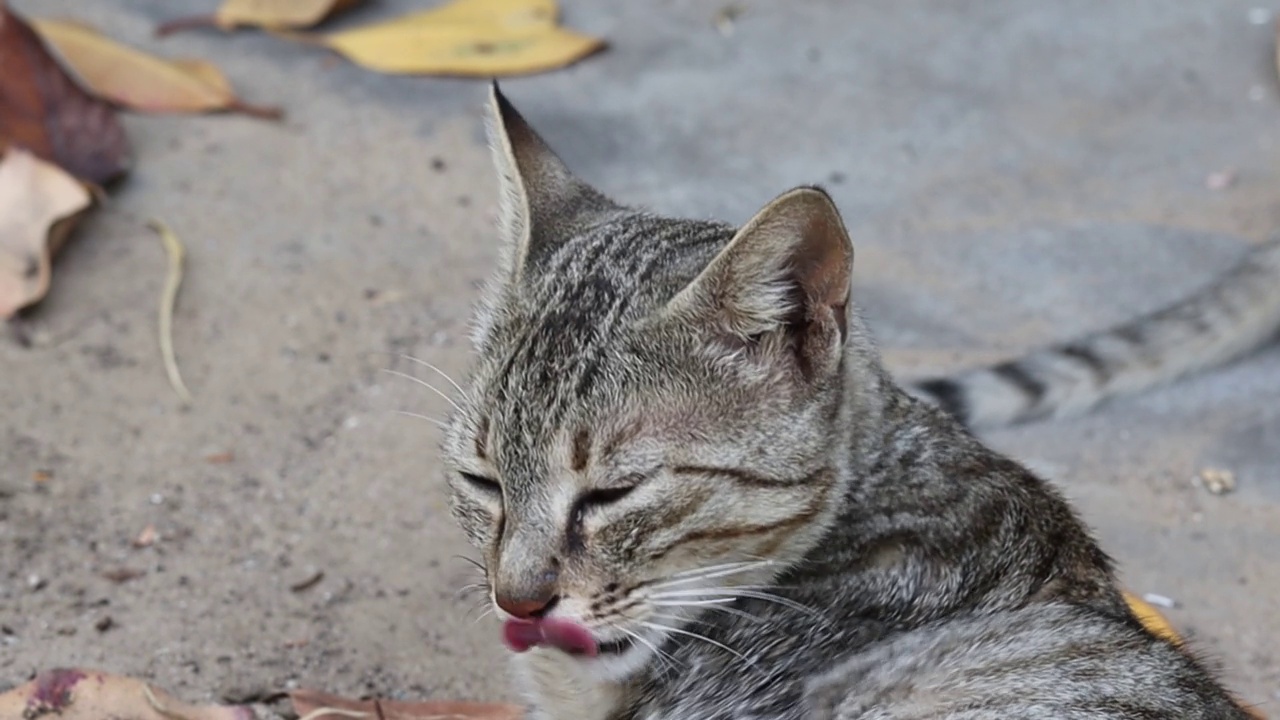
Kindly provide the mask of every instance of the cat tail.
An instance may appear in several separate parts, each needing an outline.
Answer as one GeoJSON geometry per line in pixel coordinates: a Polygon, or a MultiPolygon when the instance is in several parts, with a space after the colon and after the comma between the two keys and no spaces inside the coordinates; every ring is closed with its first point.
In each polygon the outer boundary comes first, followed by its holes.
{"type": "Polygon", "coordinates": [[[1280,335],[1280,236],[1252,249],[1240,262],[1201,290],[1162,309],[1111,328],[1035,350],[1019,358],[950,375],[920,379],[906,384],[910,392],[940,407],[973,429],[1005,426],[1033,420],[1076,415],[1114,397],[1135,393],[1235,360],[1263,346],[1280,335]]]}

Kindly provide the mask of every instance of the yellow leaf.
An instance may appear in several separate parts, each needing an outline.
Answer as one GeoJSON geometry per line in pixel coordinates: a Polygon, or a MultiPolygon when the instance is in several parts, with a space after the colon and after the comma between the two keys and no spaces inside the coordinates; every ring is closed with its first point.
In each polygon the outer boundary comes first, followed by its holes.
{"type": "Polygon", "coordinates": [[[1124,597],[1131,610],[1147,630],[1176,644],[1181,644],[1181,638],[1164,617],[1156,608],[1132,593],[1124,592],[1124,597]]]}
{"type": "Polygon", "coordinates": [[[80,213],[92,203],[90,193],[81,183],[57,166],[39,159],[31,153],[15,147],[8,150],[0,159],[0,317],[6,318],[44,297],[50,284],[52,255],[59,249],[80,213]]]}
{"type": "Polygon", "coordinates": [[[280,110],[247,105],[235,95],[226,77],[212,64],[198,60],[169,60],[148,54],[109,39],[87,25],[69,21],[35,20],[31,24],[36,31],[93,94],[130,109],[148,112],[177,112],[182,113],[233,110],[260,117],[279,118],[280,110]]]}
{"type": "Polygon", "coordinates": [[[248,25],[270,28],[298,28],[309,27],[340,11],[357,4],[363,0],[226,0],[218,9],[215,16],[218,26],[226,29],[248,25]]]}
{"type": "Polygon", "coordinates": [[[440,7],[345,31],[319,36],[292,36],[329,47],[368,69],[393,74],[427,74],[490,77],[536,73],[569,65],[603,48],[603,40],[568,31],[556,25],[558,10],[555,0],[455,0],[440,7]]]}
{"type": "MultiPolygon", "coordinates": [[[[1123,596],[1131,611],[1148,631],[1171,642],[1176,645],[1182,645],[1182,639],[1163,615],[1153,606],[1132,593],[1125,591],[1123,596]]],[[[1246,704],[1237,700],[1237,704],[1251,717],[1257,720],[1267,720],[1258,708],[1246,704]]]]}
{"type": "Polygon", "coordinates": [[[252,26],[271,29],[299,29],[313,26],[346,9],[359,4],[364,0],[225,0],[213,15],[180,18],[163,24],[157,30],[157,35],[165,35],[182,30],[212,26],[227,30],[245,26],[252,26]]]}

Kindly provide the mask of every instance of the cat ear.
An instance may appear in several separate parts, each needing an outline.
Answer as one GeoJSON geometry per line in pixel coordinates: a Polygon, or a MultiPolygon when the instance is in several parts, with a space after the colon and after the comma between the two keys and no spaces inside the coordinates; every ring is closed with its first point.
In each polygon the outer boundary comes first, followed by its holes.
{"type": "Polygon", "coordinates": [[[853,246],[833,200],[820,188],[802,187],[779,196],[756,214],[698,276],[669,303],[665,312],[700,324],[716,336],[747,345],[783,340],[809,368],[818,360],[837,358],[846,332],[846,309],[849,301],[853,246]]]}
{"type": "Polygon", "coordinates": [[[517,278],[531,261],[550,247],[571,237],[577,227],[594,215],[616,208],[614,204],[597,191],[576,178],[505,97],[495,81],[491,86],[489,121],[487,127],[492,153],[501,183],[500,216],[501,230],[510,252],[509,263],[517,278]]]}

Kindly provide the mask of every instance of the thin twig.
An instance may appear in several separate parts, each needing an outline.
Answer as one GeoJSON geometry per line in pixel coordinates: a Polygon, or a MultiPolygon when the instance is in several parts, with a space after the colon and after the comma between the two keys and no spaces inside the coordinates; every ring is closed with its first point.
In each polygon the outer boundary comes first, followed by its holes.
{"type": "Polygon", "coordinates": [[[161,221],[152,219],[148,226],[161,237],[168,256],[168,269],[159,309],[159,342],[163,360],[170,384],[183,401],[191,403],[192,397],[181,377],[177,364],[173,346],[172,333],[173,314],[177,295],[182,279],[185,250],[181,242],[173,232],[161,221]]]}

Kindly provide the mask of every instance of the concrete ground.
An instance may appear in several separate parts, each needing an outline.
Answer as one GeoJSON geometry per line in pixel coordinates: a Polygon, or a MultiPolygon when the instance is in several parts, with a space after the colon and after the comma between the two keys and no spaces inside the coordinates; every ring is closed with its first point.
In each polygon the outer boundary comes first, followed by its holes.
{"type": "MultiPolygon", "coordinates": [[[[481,132],[482,82],[380,76],[262,34],[191,33],[156,42],[149,33],[157,21],[214,7],[214,0],[14,0],[27,15],[71,14],[146,48],[216,60],[251,102],[283,104],[289,116],[281,125],[240,117],[127,117],[137,165],[127,184],[85,224],[57,264],[53,293],[28,323],[34,347],[0,342],[0,686],[25,680],[37,668],[78,664],[146,677],[184,697],[242,699],[297,684],[353,695],[507,697],[501,650],[492,621],[473,622],[453,591],[466,578],[463,541],[447,516],[434,426],[394,414],[398,408],[441,417],[448,406],[429,391],[377,369],[416,370],[387,353],[409,353],[464,375],[468,309],[495,256],[495,186],[481,132]],[[164,380],[154,321],[166,258],[145,222],[162,217],[188,244],[189,264],[173,339],[195,403],[184,409],[164,380]],[[130,543],[151,525],[160,539],[141,550],[130,543]]],[[[580,174],[620,199],[664,211],[742,221],[773,195],[798,183],[823,182],[837,197],[858,245],[858,293],[897,373],[960,367],[1124,318],[1193,289],[1280,225],[1280,102],[1269,13],[1237,0],[1148,4],[811,0],[786,4],[747,0],[727,37],[712,23],[724,2],[564,2],[569,25],[610,39],[611,49],[568,70],[505,83],[508,94],[580,174]],[[1205,186],[1214,171],[1235,175],[1228,189],[1205,186]]],[[[991,442],[1057,480],[1096,528],[1131,588],[1176,599],[1170,618],[1218,660],[1240,694],[1280,717],[1280,352],[1270,350],[1236,365],[1077,419],[990,434],[991,442]],[[1218,497],[1189,482],[1204,467],[1234,470],[1238,491],[1218,497]]],[[[383,0],[348,23],[431,4],[383,0]]]]}

